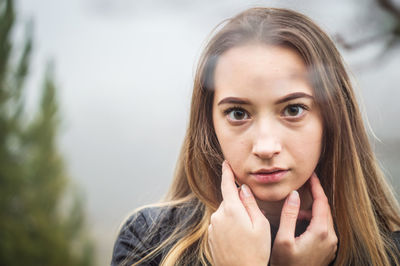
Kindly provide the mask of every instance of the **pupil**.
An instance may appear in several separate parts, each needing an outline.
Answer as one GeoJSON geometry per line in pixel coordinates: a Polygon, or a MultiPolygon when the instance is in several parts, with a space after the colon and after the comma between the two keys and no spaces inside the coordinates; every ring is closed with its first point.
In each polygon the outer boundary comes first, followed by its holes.
{"type": "Polygon", "coordinates": [[[296,106],[292,106],[288,108],[290,109],[288,110],[290,115],[296,115],[298,112],[298,107],[296,106]]]}
{"type": "Polygon", "coordinates": [[[235,118],[238,119],[243,119],[244,115],[244,112],[242,111],[235,111],[234,114],[235,118]]]}

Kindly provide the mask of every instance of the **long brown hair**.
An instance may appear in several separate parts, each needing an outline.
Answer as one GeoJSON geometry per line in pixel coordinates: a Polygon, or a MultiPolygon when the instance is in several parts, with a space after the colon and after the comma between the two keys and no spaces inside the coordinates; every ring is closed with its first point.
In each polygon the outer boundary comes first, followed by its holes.
{"type": "Polygon", "coordinates": [[[208,43],[199,61],[193,88],[189,125],[176,169],[175,177],[164,204],[178,206],[185,202],[195,202],[192,212],[201,213],[183,236],[174,233],[148,256],[152,256],[173,242],[172,247],[162,261],[164,265],[184,264],[196,257],[196,264],[209,264],[212,260],[207,243],[207,229],[211,213],[215,211],[221,201],[220,185],[223,156],[213,127],[212,116],[212,104],[214,95],[213,76],[216,63],[219,57],[230,48],[250,43],[254,43],[289,47],[301,56],[309,70],[309,77],[313,87],[316,101],[321,110],[324,126],[323,147],[321,156],[316,170],[329,201],[339,240],[339,245],[335,265],[390,265],[392,259],[397,263],[397,252],[389,234],[400,227],[400,219],[398,205],[374,157],[350,81],[340,55],[332,41],[317,25],[304,15],[287,9],[265,8],[251,8],[226,21],[208,43]]]}

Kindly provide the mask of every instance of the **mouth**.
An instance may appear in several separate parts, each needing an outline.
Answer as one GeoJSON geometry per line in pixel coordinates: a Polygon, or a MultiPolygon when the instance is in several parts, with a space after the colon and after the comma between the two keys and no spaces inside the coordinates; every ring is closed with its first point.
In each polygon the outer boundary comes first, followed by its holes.
{"type": "Polygon", "coordinates": [[[289,169],[277,168],[272,168],[270,169],[261,169],[254,172],[251,172],[250,175],[254,177],[258,182],[263,183],[275,183],[281,181],[289,171],[289,169]]]}

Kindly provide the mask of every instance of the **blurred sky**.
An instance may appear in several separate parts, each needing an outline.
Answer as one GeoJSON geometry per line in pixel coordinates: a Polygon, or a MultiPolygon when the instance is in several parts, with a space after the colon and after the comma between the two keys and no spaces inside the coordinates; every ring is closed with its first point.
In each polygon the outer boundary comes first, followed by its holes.
{"type": "MultiPolygon", "coordinates": [[[[22,36],[23,26],[32,18],[34,22],[34,49],[30,77],[27,83],[29,110],[34,110],[46,63],[51,58],[54,62],[63,122],[60,146],[64,154],[71,177],[85,192],[90,227],[98,245],[99,265],[109,264],[113,244],[119,225],[128,213],[141,205],[157,201],[168,188],[185,131],[188,115],[191,92],[191,86],[198,57],[210,32],[219,22],[249,7],[258,6],[288,7],[304,13],[313,19],[330,34],[340,33],[351,40],[355,40],[378,25],[385,24],[385,20],[369,20],[367,14],[378,12],[371,1],[352,0],[328,1],[306,0],[302,1],[186,0],[18,0],[18,18],[19,26],[15,37],[22,36]]],[[[345,59],[351,69],[364,102],[366,114],[375,133],[386,145],[379,154],[381,161],[386,162],[388,174],[400,173],[394,166],[398,164],[398,138],[400,131],[399,117],[400,49],[395,50],[379,65],[373,61],[383,46],[383,42],[377,42],[355,52],[342,51],[345,59]]]]}

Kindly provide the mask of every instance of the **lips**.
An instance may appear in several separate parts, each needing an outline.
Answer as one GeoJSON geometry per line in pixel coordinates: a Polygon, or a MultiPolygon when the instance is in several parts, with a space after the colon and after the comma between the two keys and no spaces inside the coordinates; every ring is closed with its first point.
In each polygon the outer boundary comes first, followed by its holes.
{"type": "Polygon", "coordinates": [[[288,172],[289,171],[288,169],[280,168],[271,168],[269,169],[260,169],[256,171],[251,173],[251,177],[252,175],[256,180],[257,181],[261,183],[275,183],[281,181],[288,172]]]}
{"type": "Polygon", "coordinates": [[[281,171],[285,171],[287,169],[279,168],[271,168],[269,169],[261,169],[254,172],[252,173],[255,174],[270,174],[272,173],[281,171]]]}

